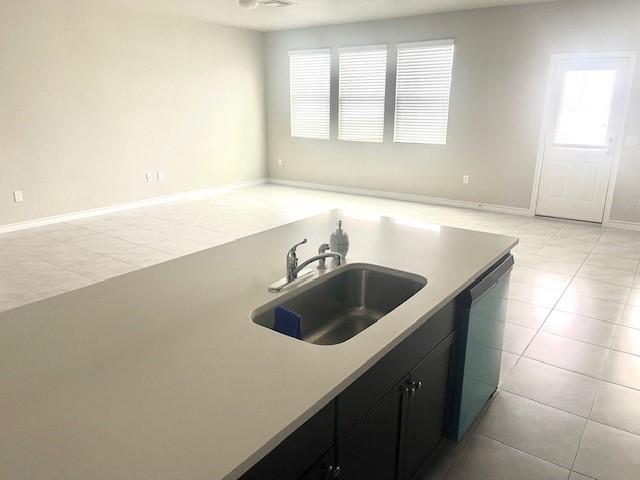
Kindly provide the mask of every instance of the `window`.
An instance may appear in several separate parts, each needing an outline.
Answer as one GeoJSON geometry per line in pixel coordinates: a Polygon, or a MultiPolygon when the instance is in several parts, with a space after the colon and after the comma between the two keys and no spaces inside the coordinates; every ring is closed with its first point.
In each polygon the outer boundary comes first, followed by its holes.
{"type": "Polygon", "coordinates": [[[320,139],[329,139],[330,135],[330,70],[331,56],[330,49],[323,49],[319,50],[302,50],[289,52],[290,74],[290,102],[291,136],[320,139]]]}
{"type": "Polygon", "coordinates": [[[383,142],[387,52],[387,45],[340,49],[339,94],[339,139],[343,140],[369,142],[383,142]]]}
{"type": "Polygon", "coordinates": [[[596,147],[605,147],[608,143],[607,139],[608,135],[613,94],[616,78],[616,70],[572,70],[565,71],[555,133],[554,143],[564,145],[574,145],[596,147]]]}
{"type": "Polygon", "coordinates": [[[454,50],[453,40],[398,44],[396,95],[395,126],[394,141],[405,143],[446,144],[448,123],[449,102],[454,50]]]}

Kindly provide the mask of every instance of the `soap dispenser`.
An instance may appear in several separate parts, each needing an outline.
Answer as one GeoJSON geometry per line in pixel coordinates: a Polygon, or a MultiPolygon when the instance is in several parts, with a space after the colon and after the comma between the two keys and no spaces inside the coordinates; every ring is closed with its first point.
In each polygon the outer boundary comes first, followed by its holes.
{"type": "Polygon", "coordinates": [[[347,234],[343,231],[342,227],[342,223],[341,219],[338,223],[338,227],[336,231],[331,234],[330,241],[330,245],[331,251],[341,254],[343,258],[346,257],[347,253],[349,249],[349,238],[347,234]]]}

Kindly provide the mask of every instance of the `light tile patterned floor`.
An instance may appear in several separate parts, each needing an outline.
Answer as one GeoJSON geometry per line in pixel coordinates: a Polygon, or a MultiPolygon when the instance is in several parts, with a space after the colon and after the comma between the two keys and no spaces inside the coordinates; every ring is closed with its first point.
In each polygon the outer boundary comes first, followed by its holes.
{"type": "Polygon", "coordinates": [[[335,207],[363,215],[384,215],[519,236],[521,242],[514,252],[517,261],[507,302],[508,309],[501,390],[476,428],[443,469],[446,480],[525,479],[580,479],[619,480],[640,479],[640,233],[603,228],[599,226],[274,186],[257,186],[211,198],[154,207],[0,235],[0,312],[224,242],[335,207]]]}

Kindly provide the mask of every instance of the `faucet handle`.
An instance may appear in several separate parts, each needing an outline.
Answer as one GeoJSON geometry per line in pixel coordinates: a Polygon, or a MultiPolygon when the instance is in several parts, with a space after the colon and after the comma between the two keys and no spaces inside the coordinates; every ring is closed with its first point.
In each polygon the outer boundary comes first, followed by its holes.
{"type": "Polygon", "coordinates": [[[306,243],[307,243],[307,239],[305,237],[301,242],[297,243],[293,246],[292,246],[288,252],[288,256],[295,257],[296,257],[296,251],[297,247],[298,247],[306,243]]]}

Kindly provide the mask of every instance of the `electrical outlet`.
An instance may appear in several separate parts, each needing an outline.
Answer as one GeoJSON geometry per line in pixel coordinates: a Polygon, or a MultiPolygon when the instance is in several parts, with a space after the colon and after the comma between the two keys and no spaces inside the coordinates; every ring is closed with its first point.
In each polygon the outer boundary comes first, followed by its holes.
{"type": "Polygon", "coordinates": [[[13,192],[14,200],[17,204],[18,203],[23,201],[23,192],[21,191],[15,191],[13,192]]]}
{"type": "Polygon", "coordinates": [[[146,179],[147,183],[151,183],[153,180],[153,174],[151,173],[147,173],[146,175],[146,179]]]}
{"type": "Polygon", "coordinates": [[[156,176],[158,181],[161,182],[164,180],[164,173],[162,171],[158,171],[156,176]]]}
{"type": "Polygon", "coordinates": [[[630,134],[625,136],[624,143],[625,146],[632,147],[638,146],[639,140],[639,139],[638,135],[637,135],[630,134]]]}
{"type": "Polygon", "coordinates": [[[463,175],[462,183],[464,184],[468,184],[469,182],[469,175],[463,175]]]}
{"type": "Polygon", "coordinates": [[[278,166],[282,166],[283,165],[283,161],[282,158],[278,158],[277,161],[278,166]]]}

